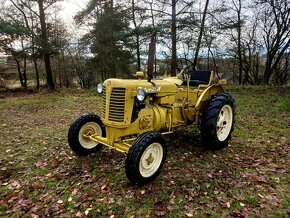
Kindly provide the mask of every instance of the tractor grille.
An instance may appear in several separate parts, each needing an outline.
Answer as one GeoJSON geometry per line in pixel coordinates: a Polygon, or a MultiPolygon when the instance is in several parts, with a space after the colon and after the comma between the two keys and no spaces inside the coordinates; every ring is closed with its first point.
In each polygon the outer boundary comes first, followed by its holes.
{"type": "Polygon", "coordinates": [[[110,99],[109,106],[109,112],[108,117],[109,121],[120,122],[124,122],[125,101],[125,93],[126,89],[124,88],[113,88],[112,91],[110,98],[107,98],[110,96],[106,96],[106,92],[104,91],[103,103],[103,107],[102,116],[105,117],[106,117],[106,98],[110,99]]]}
{"type": "Polygon", "coordinates": [[[101,114],[103,119],[107,118],[106,117],[106,88],[105,86],[103,90],[102,103],[102,113],[101,114]]]}

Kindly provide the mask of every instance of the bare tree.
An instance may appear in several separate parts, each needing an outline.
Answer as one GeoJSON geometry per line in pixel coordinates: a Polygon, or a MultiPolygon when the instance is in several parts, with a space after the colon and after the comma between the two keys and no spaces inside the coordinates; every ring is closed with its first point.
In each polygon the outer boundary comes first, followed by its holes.
{"type": "Polygon", "coordinates": [[[271,76],[277,68],[277,67],[290,46],[290,9],[289,11],[290,6],[290,2],[283,0],[263,0],[258,2],[261,8],[262,24],[263,33],[264,31],[263,37],[267,53],[266,64],[264,74],[264,83],[269,84],[271,76]]]}

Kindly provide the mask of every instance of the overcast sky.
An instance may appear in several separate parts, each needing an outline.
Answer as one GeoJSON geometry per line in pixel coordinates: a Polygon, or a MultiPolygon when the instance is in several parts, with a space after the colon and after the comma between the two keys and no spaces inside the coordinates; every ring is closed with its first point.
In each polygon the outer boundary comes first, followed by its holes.
{"type": "Polygon", "coordinates": [[[62,11],[61,15],[65,23],[69,23],[73,22],[73,16],[77,14],[76,13],[84,8],[89,0],[81,0],[83,1],[75,0],[65,0],[61,2],[62,7],[62,11]]]}
{"type": "Polygon", "coordinates": [[[84,34],[87,33],[88,29],[86,27],[82,27],[86,29],[80,29],[80,27],[76,27],[73,18],[77,13],[79,11],[80,11],[85,8],[89,0],[81,0],[83,1],[77,0],[64,0],[59,2],[61,6],[61,8],[60,15],[63,21],[67,26],[68,27],[68,31],[71,35],[72,41],[80,37],[84,34]]]}

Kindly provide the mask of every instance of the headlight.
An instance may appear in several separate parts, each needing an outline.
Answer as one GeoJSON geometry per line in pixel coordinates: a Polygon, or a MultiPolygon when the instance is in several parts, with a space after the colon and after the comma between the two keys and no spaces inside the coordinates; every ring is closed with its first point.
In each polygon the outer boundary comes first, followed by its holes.
{"type": "Polygon", "coordinates": [[[97,92],[101,94],[103,91],[103,86],[100,82],[97,86],[97,92]]]}
{"type": "Polygon", "coordinates": [[[145,90],[141,89],[140,88],[137,92],[137,99],[141,102],[145,100],[146,96],[147,95],[145,90]]]}

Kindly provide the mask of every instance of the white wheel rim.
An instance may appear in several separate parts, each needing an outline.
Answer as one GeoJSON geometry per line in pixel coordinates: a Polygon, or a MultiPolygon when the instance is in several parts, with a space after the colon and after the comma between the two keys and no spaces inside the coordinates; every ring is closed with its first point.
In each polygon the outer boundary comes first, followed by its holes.
{"type": "Polygon", "coordinates": [[[91,140],[87,137],[85,136],[90,135],[96,134],[97,135],[102,135],[102,130],[100,126],[95,122],[89,122],[85,124],[84,124],[80,130],[79,132],[78,139],[82,147],[87,148],[85,149],[90,149],[94,148],[97,144],[95,141],[91,140]]]}
{"type": "Polygon", "coordinates": [[[152,176],[159,168],[161,164],[163,157],[163,149],[161,144],[156,142],[148,146],[141,156],[139,164],[139,170],[141,175],[146,178],[152,176]]]}
{"type": "Polygon", "coordinates": [[[224,105],[220,111],[218,116],[217,125],[217,137],[219,140],[220,141],[225,141],[229,135],[232,127],[233,118],[233,114],[232,107],[229,105],[224,105]]]}

